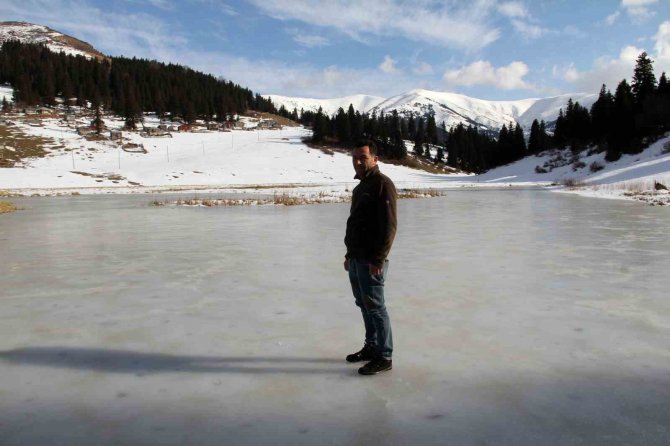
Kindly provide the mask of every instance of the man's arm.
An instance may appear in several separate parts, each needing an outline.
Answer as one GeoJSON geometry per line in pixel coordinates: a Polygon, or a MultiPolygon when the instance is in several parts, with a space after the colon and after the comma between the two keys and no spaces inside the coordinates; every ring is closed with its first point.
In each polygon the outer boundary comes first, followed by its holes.
{"type": "MultiPolygon", "coordinates": [[[[380,186],[378,206],[378,224],[375,247],[373,254],[372,263],[375,268],[375,274],[381,274],[385,260],[389,253],[395,237],[397,226],[397,213],[396,208],[397,194],[393,183],[389,181],[384,181],[380,186]]],[[[372,267],[369,272],[373,273],[372,267]]]]}

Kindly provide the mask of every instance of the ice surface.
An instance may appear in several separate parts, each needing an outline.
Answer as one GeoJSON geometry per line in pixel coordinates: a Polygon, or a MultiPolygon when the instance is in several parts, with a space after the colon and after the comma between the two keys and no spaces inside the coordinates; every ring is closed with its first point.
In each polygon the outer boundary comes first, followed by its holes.
{"type": "Polygon", "coordinates": [[[342,358],[362,345],[362,323],[341,264],[347,204],[292,207],[158,208],[148,206],[151,196],[92,196],[13,199],[24,210],[0,217],[0,445],[330,444],[665,445],[670,441],[670,315],[668,263],[670,221],[664,208],[536,191],[478,191],[452,191],[442,198],[399,201],[399,233],[391,255],[387,294],[395,337],[394,370],[378,377],[362,377],[342,358]]]}

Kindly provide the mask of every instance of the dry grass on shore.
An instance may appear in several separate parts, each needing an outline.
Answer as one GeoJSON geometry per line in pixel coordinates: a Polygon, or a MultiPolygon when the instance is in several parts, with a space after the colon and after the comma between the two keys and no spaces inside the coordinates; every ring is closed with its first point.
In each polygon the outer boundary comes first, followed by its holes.
{"type": "Polygon", "coordinates": [[[16,211],[17,209],[12,203],[4,201],[0,201],[0,214],[9,213],[16,211]]]}

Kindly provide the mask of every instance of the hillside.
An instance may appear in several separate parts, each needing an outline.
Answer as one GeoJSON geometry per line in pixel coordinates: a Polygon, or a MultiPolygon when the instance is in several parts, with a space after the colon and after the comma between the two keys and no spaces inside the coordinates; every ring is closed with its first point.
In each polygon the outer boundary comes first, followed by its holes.
{"type": "Polygon", "coordinates": [[[88,43],[64,34],[44,26],[23,22],[0,22],[0,44],[8,40],[17,40],[23,43],[44,44],[52,51],[56,53],[61,52],[74,56],[81,55],[87,58],[94,58],[100,60],[107,58],[104,55],[88,43]]]}

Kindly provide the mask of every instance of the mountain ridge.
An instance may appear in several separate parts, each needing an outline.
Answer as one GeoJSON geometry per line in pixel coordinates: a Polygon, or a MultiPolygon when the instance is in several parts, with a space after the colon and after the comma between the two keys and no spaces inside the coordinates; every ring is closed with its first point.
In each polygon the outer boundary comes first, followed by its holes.
{"type": "Polygon", "coordinates": [[[0,22],[0,44],[8,40],[18,40],[24,43],[44,44],[52,51],[57,53],[61,51],[73,55],[81,55],[87,58],[94,58],[98,60],[102,60],[107,58],[105,55],[86,42],[52,29],[46,26],[34,24],[26,22],[12,21],[0,22]]]}
{"type": "Polygon", "coordinates": [[[355,95],[338,98],[322,99],[291,97],[276,95],[265,95],[266,98],[271,98],[276,107],[284,106],[289,112],[295,108],[316,111],[320,106],[325,114],[334,115],[340,106],[346,111],[350,103],[361,113],[390,113],[396,109],[402,117],[426,117],[433,113],[439,126],[443,121],[448,129],[456,124],[473,125],[486,130],[497,130],[511,122],[518,122],[528,131],[534,119],[545,120],[549,126],[555,121],[561,108],[565,108],[570,98],[588,108],[597,100],[598,94],[580,93],[572,93],[540,98],[530,98],[512,101],[494,101],[475,98],[452,92],[441,92],[422,89],[415,89],[384,99],[376,96],[364,95],[355,95]],[[347,102],[348,98],[356,98],[355,102],[347,102]],[[367,107],[361,107],[356,104],[367,104],[367,107]]]}

